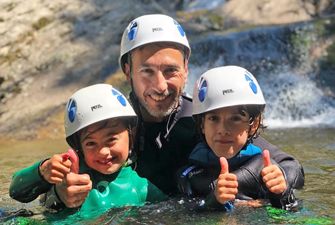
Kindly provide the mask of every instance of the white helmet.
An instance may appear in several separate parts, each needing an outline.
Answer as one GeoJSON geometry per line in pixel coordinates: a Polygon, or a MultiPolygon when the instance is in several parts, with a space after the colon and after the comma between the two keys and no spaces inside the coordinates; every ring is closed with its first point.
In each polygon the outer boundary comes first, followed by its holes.
{"type": "Polygon", "coordinates": [[[152,14],[148,15],[141,16],[131,21],[123,33],[121,41],[121,45],[119,61],[121,67],[124,72],[124,64],[126,59],[124,56],[132,50],[140,46],[151,43],[160,42],[170,42],[174,43],[179,44],[185,47],[185,54],[188,59],[190,55],[191,50],[185,33],[183,29],[179,23],[175,20],[167,15],[157,14],[152,14]]]}
{"type": "Polygon", "coordinates": [[[200,76],[195,85],[193,93],[193,115],[199,114],[223,107],[242,105],[264,105],[266,104],[260,87],[255,77],[248,71],[242,67],[234,66],[224,66],[211,69],[200,76]]]}
{"type": "Polygon", "coordinates": [[[77,91],[71,96],[66,105],[64,122],[65,126],[65,132],[67,138],[78,131],[94,123],[104,120],[113,118],[124,117],[134,119],[136,118],[136,114],[124,95],[110,85],[108,84],[96,84],[81,89],[77,91]]]}

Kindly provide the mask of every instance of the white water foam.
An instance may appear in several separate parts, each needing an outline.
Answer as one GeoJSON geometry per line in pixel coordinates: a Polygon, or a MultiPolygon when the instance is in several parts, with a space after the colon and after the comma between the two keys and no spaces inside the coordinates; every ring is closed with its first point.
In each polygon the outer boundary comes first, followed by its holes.
{"type": "Polygon", "coordinates": [[[315,83],[315,82],[305,75],[300,75],[289,72],[286,73],[274,74],[267,76],[262,76],[259,80],[265,99],[267,103],[265,117],[265,124],[270,128],[282,128],[305,127],[335,127],[335,100],[329,96],[325,96],[324,92],[315,83]]]}

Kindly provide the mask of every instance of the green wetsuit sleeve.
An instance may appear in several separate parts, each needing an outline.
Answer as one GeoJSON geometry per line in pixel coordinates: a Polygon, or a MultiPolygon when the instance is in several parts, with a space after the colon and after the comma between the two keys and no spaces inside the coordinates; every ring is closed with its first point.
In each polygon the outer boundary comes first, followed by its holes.
{"type": "Polygon", "coordinates": [[[148,191],[146,201],[149,202],[153,203],[163,201],[168,199],[168,196],[162,192],[162,191],[149,181],[148,182],[148,191]]]}
{"type": "Polygon", "coordinates": [[[48,191],[53,186],[42,178],[39,172],[39,166],[43,161],[35,163],[31,166],[18,171],[14,173],[9,189],[9,193],[10,197],[18,201],[25,203],[30,202],[36,199],[39,195],[48,191]]]}

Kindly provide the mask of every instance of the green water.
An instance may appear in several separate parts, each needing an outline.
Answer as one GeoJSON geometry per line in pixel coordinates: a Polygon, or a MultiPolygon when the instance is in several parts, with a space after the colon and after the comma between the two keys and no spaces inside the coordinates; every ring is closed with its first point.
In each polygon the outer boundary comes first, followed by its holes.
{"type": "MultiPolygon", "coordinates": [[[[296,212],[287,212],[267,207],[254,208],[243,206],[236,207],[233,212],[229,213],[215,212],[199,212],[194,210],[195,201],[176,199],[154,205],[148,205],[140,208],[132,207],[111,210],[106,214],[92,221],[68,221],[68,223],[75,224],[335,224],[335,129],[321,129],[310,128],[306,129],[266,130],[264,135],[269,141],[297,158],[304,165],[306,179],[304,189],[297,191],[297,197],[303,201],[302,208],[296,212]]],[[[29,165],[33,162],[47,157],[55,153],[61,152],[66,150],[66,144],[60,140],[41,140],[43,141],[13,142],[0,143],[0,163],[2,172],[0,176],[1,187],[0,190],[0,208],[4,210],[16,210],[22,208],[32,210],[36,215],[29,218],[30,223],[26,223],[25,218],[19,220],[11,220],[4,223],[7,224],[27,224],[46,223],[44,218],[51,215],[42,215],[42,210],[38,205],[38,200],[28,204],[22,204],[10,199],[8,195],[8,188],[12,173],[16,170],[29,165]]]]}
{"type": "Polygon", "coordinates": [[[7,141],[9,142],[0,141],[0,164],[1,168],[0,181],[0,208],[25,208],[38,205],[38,201],[33,202],[28,204],[22,204],[10,199],[8,192],[12,174],[16,171],[20,169],[31,165],[35,162],[40,160],[45,159],[57,153],[65,152],[67,148],[65,141],[61,140],[36,140],[32,141],[7,141]]]}

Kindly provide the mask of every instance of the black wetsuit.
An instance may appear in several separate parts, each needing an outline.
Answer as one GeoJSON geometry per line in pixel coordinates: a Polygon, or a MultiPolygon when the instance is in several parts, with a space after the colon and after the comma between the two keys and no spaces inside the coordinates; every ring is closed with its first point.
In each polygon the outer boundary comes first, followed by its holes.
{"type": "MultiPolygon", "coordinates": [[[[264,167],[262,155],[262,149],[252,144],[247,144],[235,157],[228,159],[229,171],[237,176],[238,182],[238,193],[236,198],[245,200],[258,199],[268,199],[274,207],[276,207],[288,210],[297,206],[297,201],[293,193],[294,189],[302,188],[304,180],[298,177],[303,175],[303,170],[300,168],[301,173],[297,173],[296,162],[293,158],[282,152],[277,149],[275,156],[280,163],[278,163],[272,158],[272,163],[278,165],[282,171],[287,182],[287,190],[281,194],[274,194],[269,191],[262,180],[261,171],[264,167]],[[292,173],[288,173],[281,167],[282,163],[286,169],[292,171],[292,173]]],[[[220,206],[216,200],[213,193],[221,168],[218,157],[212,151],[207,144],[200,142],[192,152],[189,158],[189,165],[181,169],[178,174],[179,180],[179,187],[181,191],[189,196],[201,196],[206,198],[209,203],[209,207],[214,206],[220,206]]]]}
{"type": "MultiPolygon", "coordinates": [[[[139,118],[135,141],[134,153],[131,157],[135,163],[133,165],[134,168],[139,175],[146,178],[156,185],[160,189],[165,193],[169,195],[176,195],[178,192],[176,177],[177,170],[181,167],[187,164],[189,155],[197,142],[196,133],[194,129],[194,123],[191,115],[192,111],[192,103],[189,98],[183,97],[182,102],[183,109],[178,108],[170,117],[163,121],[158,123],[152,122],[144,122],[140,115],[139,118]],[[166,131],[172,127],[170,132],[166,131]]],[[[138,116],[139,114],[138,102],[131,97],[131,101],[138,116]]]]}

